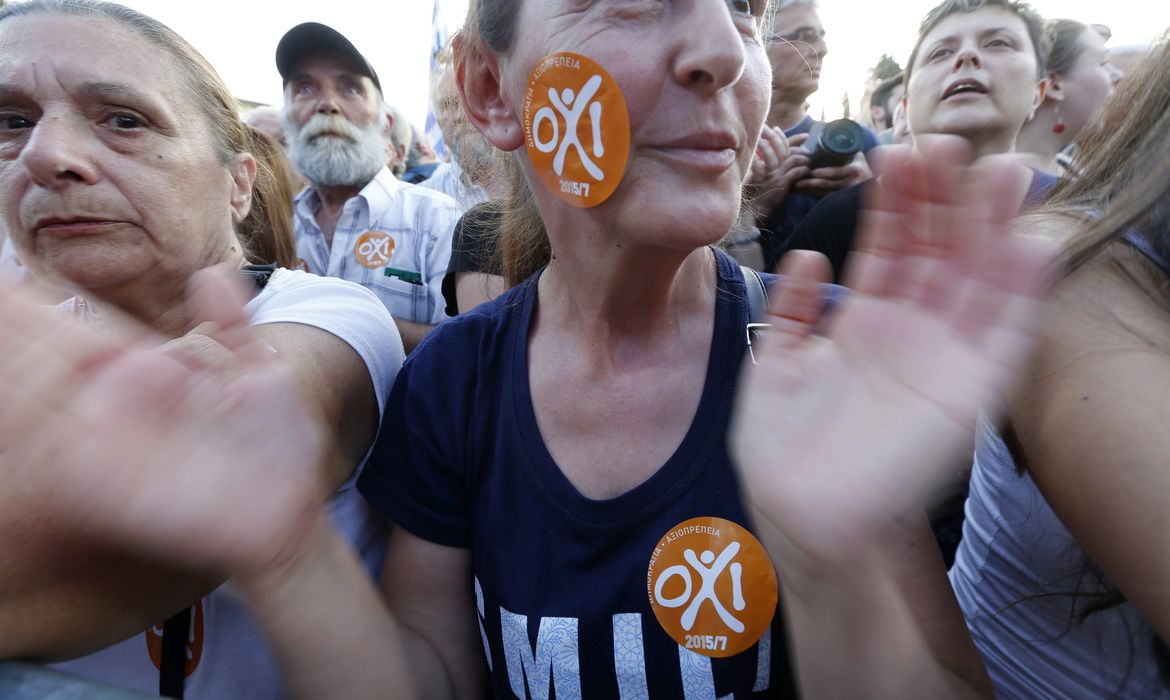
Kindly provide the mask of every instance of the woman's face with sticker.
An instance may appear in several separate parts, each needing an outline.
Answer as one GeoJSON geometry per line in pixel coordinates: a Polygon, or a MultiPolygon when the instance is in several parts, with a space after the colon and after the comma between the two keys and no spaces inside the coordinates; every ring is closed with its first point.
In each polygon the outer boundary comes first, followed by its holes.
{"type": "Polygon", "coordinates": [[[659,243],[682,249],[708,243],[729,230],[739,209],[739,196],[766,112],[769,96],[770,70],[759,26],[767,0],[529,0],[522,5],[513,48],[499,60],[503,95],[526,131],[529,179],[542,202],[569,201],[559,190],[572,188],[572,181],[554,189],[545,170],[553,166],[533,150],[537,142],[554,157],[565,134],[566,115],[575,106],[583,119],[591,113],[585,97],[612,91],[620,92],[628,111],[628,127],[599,107],[592,107],[601,124],[584,126],[562,160],[572,162],[613,151],[628,142],[628,160],[620,184],[604,202],[575,202],[574,207],[591,207],[617,225],[628,224],[659,243]],[[581,69],[555,75],[541,71],[553,54],[583,57],[581,69]],[[531,96],[535,94],[548,109],[540,120],[531,96]],[[554,131],[549,116],[556,112],[561,131],[554,131]],[[600,84],[588,85],[590,77],[601,74],[600,84]],[[594,136],[603,143],[595,150],[594,136]],[[592,64],[605,70],[590,71],[592,64]]]}

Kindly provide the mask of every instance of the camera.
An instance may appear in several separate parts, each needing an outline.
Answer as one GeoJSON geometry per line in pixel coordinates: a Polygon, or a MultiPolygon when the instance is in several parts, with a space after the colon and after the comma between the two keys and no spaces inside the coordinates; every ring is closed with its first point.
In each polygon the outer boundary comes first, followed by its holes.
{"type": "Polygon", "coordinates": [[[836,167],[848,164],[863,147],[865,134],[862,126],[849,119],[840,119],[826,123],[815,123],[809,133],[807,142],[810,152],[810,170],[825,167],[836,167]]]}

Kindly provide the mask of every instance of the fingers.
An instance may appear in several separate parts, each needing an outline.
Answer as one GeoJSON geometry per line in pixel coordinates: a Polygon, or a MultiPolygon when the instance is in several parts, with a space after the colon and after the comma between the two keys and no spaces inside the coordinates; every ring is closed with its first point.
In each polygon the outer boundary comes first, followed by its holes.
{"type": "Polygon", "coordinates": [[[37,299],[20,290],[5,288],[0,290],[0,396],[5,397],[0,403],[0,451],[27,435],[68,400],[77,384],[93,371],[106,363],[123,348],[118,341],[73,322],[56,309],[39,304],[37,299]]]}
{"type": "Polygon", "coordinates": [[[821,286],[830,279],[831,269],[827,258],[818,252],[798,250],[787,253],[780,263],[779,273],[782,277],[771,296],[769,307],[770,321],[772,325],[766,345],[774,352],[781,352],[806,338],[817,324],[824,304],[821,286]]]}
{"type": "Polygon", "coordinates": [[[910,235],[904,215],[912,190],[907,183],[913,176],[912,170],[919,166],[909,146],[889,147],[884,156],[882,179],[866,190],[855,247],[848,259],[844,276],[844,285],[857,292],[875,296],[886,296],[896,281],[895,272],[910,235]]]}
{"type": "Polygon", "coordinates": [[[250,319],[244,308],[249,298],[247,282],[222,268],[208,268],[195,273],[189,282],[188,304],[194,318],[202,322],[200,333],[212,339],[245,361],[262,362],[271,356],[271,348],[262,343],[249,323],[250,319]]]}

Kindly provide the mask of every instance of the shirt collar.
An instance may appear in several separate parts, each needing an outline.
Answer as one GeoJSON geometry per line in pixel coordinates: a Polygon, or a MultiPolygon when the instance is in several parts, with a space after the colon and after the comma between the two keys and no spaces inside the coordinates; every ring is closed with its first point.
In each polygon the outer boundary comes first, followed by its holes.
{"type": "MultiPolygon", "coordinates": [[[[368,211],[370,221],[376,221],[389,206],[400,189],[409,185],[396,178],[388,168],[383,166],[370,182],[351,199],[358,198],[363,200],[368,211]]],[[[295,208],[298,215],[313,222],[320,205],[320,199],[315,189],[310,186],[301,191],[294,199],[295,208]]]]}

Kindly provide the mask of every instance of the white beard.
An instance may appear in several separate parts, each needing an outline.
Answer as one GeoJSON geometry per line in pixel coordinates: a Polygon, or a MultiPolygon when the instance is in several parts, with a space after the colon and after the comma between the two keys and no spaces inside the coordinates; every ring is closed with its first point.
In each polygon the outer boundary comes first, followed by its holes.
{"type": "Polygon", "coordinates": [[[304,178],[315,186],[327,186],[364,187],[388,161],[386,141],[378,122],[360,128],[339,115],[315,114],[303,127],[287,124],[291,135],[290,156],[294,166],[304,178]],[[321,136],[324,132],[332,135],[321,136]]]}

